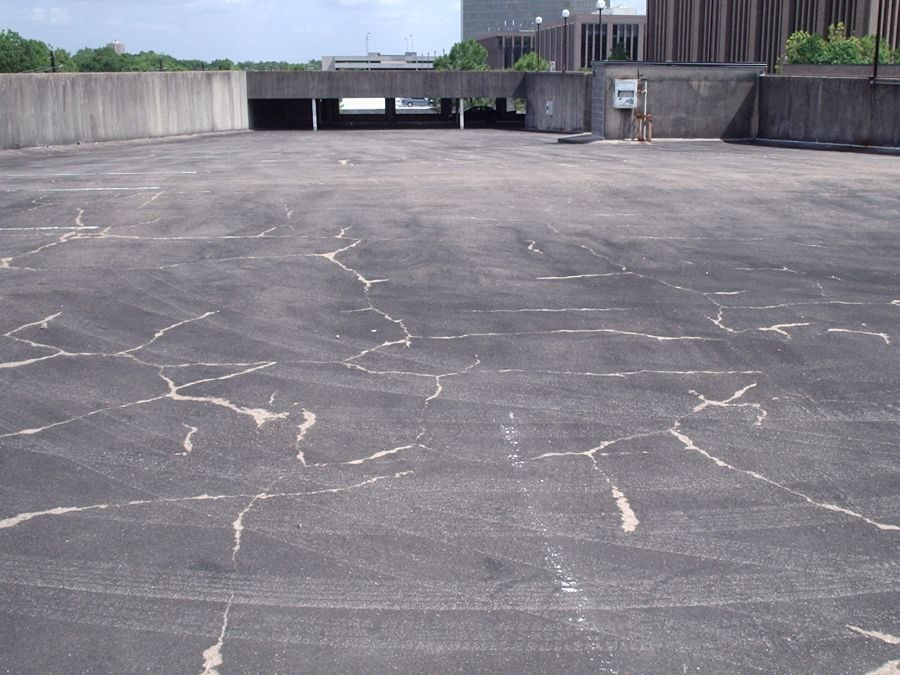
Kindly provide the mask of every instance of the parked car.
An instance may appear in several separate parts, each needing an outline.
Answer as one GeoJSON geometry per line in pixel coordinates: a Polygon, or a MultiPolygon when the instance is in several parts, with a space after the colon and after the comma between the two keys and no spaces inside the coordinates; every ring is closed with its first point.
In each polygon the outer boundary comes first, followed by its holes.
{"type": "Polygon", "coordinates": [[[426,98],[400,98],[400,105],[403,107],[431,107],[432,104],[430,99],[426,98]]]}

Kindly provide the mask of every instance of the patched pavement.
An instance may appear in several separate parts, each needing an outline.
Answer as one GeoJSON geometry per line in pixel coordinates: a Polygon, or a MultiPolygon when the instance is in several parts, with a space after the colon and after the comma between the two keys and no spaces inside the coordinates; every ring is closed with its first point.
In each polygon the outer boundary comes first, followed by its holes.
{"type": "Polygon", "coordinates": [[[0,670],[7,672],[628,672],[896,672],[900,665],[900,238],[900,159],[887,157],[696,143],[557,145],[555,137],[511,132],[430,130],[393,132],[264,133],[0,153],[0,670]]]}

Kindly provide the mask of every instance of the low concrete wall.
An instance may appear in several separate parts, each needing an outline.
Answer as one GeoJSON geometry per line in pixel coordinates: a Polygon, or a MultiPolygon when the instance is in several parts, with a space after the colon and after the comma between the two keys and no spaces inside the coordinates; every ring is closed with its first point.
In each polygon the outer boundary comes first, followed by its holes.
{"type": "Polygon", "coordinates": [[[180,72],[172,73],[36,74],[0,74],[0,148],[30,147],[160,137],[187,134],[248,129],[246,74],[238,72],[180,72]]]}
{"type": "MultiPolygon", "coordinates": [[[[813,64],[785,64],[782,68],[780,75],[793,76],[871,78],[873,71],[873,65],[813,64]]],[[[892,64],[880,64],[878,70],[879,78],[900,78],[900,65],[892,64]]]]}
{"type": "Polygon", "coordinates": [[[632,137],[635,127],[634,111],[614,109],[612,103],[615,79],[649,79],[648,112],[653,114],[653,135],[658,138],[755,138],[757,129],[757,91],[759,77],[767,70],[764,64],[669,64],[604,62],[594,64],[593,115],[591,128],[593,134],[606,139],[626,139],[632,137]]]}
{"type": "Polygon", "coordinates": [[[531,130],[570,133],[582,132],[590,129],[591,93],[591,77],[582,73],[528,73],[505,71],[467,71],[459,72],[439,71],[301,72],[248,72],[248,96],[251,101],[284,101],[292,99],[315,99],[428,97],[434,99],[486,98],[493,99],[525,99],[527,108],[526,127],[531,130]],[[549,113],[547,102],[553,102],[549,113]]]}
{"type": "Polygon", "coordinates": [[[759,103],[759,139],[873,146],[900,147],[900,82],[872,84],[867,80],[856,78],[835,78],[768,76],[761,79],[759,103]]]}
{"type": "Polygon", "coordinates": [[[248,94],[249,99],[308,99],[424,97],[435,98],[525,98],[525,73],[501,71],[368,71],[362,72],[340,71],[299,71],[295,72],[247,72],[248,94]]]}
{"type": "Polygon", "coordinates": [[[566,74],[552,73],[529,73],[526,78],[526,129],[565,133],[577,133],[589,130],[591,121],[593,79],[589,74],[577,73],[566,74]]]}

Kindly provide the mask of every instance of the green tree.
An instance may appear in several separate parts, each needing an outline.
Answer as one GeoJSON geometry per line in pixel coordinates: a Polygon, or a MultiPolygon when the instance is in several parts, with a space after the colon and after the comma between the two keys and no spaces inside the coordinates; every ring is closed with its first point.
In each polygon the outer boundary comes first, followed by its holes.
{"type": "Polygon", "coordinates": [[[628,61],[632,60],[625,46],[624,42],[618,41],[613,46],[613,48],[608,58],[609,61],[628,61]]]}
{"type": "Polygon", "coordinates": [[[513,70],[517,71],[540,72],[549,70],[549,62],[542,58],[535,52],[529,52],[521,57],[513,66],[513,70]]]}
{"type": "Polygon", "coordinates": [[[819,35],[809,33],[805,31],[796,31],[788,39],[786,45],[786,54],[787,62],[793,64],[816,64],[825,62],[825,40],[819,35]]]}
{"type": "Polygon", "coordinates": [[[109,47],[103,47],[95,49],[89,48],[84,48],[75,53],[73,60],[80,72],[121,72],[127,70],[127,63],[123,55],[116,54],[113,48],[109,47]]]}
{"type": "Polygon", "coordinates": [[[831,64],[849,64],[864,63],[863,56],[858,37],[847,37],[845,24],[840,22],[829,26],[824,53],[824,62],[831,64]]]}
{"type": "MultiPolygon", "coordinates": [[[[874,62],[875,48],[875,37],[870,35],[861,37],[847,35],[845,24],[841,22],[829,26],[827,37],[802,31],[795,32],[788,38],[785,50],[787,63],[796,64],[870,64],[874,62]]],[[[881,63],[900,63],[899,53],[892,53],[888,45],[883,42],[879,54],[881,63]]]]}
{"type": "Polygon", "coordinates": [[[56,65],[56,72],[77,72],[78,69],[70,54],[66,50],[57,48],[58,49],[53,49],[56,65]]]}
{"type": "Polygon", "coordinates": [[[434,59],[434,70],[457,71],[479,71],[488,70],[487,60],[488,52],[483,46],[474,40],[470,39],[456,44],[450,49],[450,54],[434,59]]]}
{"type": "Polygon", "coordinates": [[[210,63],[210,69],[220,71],[228,71],[238,69],[234,62],[229,59],[216,59],[210,63]]]}
{"type": "Polygon", "coordinates": [[[19,72],[48,72],[51,68],[49,47],[43,42],[24,38],[16,32],[9,30],[0,30],[0,72],[12,73],[19,72]]]}
{"type": "MultiPolygon", "coordinates": [[[[862,63],[873,63],[874,59],[876,39],[874,35],[869,35],[859,38],[859,43],[862,56],[862,63]]],[[[882,40],[880,52],[880,57],[879,62],[883,64],[900,63],[900,48],[895,52],[891,51],[890,46],[886,41],[882,40]]]]}

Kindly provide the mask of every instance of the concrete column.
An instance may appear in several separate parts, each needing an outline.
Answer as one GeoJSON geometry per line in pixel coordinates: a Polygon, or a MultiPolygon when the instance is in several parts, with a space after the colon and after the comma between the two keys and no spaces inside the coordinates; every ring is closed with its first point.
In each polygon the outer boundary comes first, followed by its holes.
{"type": "Polygon", "coordinates": [[[459,126],[460,130],[465,130],[465,112],[464,107],[465,103],[465,99],[459,99],[458,113],[459,115],[459,126]]]}
{"type": "Polygon", "coordinates": [[[397,118],[396,109],[396,97],[385,98],[385,115],[387,124],[391,126],[396,125],[397,118]]]}
{"type": "Polygon", "coordinates": [[[318,131],[318,118],[317,101],[314,97],[312,100],[311,98],[312,118],[312,125],[313,131],[318,131]]]}

